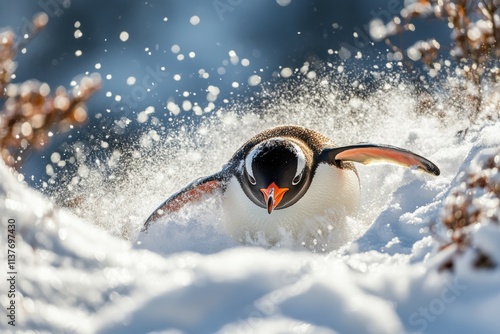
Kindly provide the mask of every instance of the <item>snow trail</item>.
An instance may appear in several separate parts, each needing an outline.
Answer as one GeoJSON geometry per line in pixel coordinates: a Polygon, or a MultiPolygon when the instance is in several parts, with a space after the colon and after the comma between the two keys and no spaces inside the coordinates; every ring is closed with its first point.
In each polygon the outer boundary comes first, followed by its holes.
{"type": "MultiPolygon", "coordinates": [[[[60,208],[45,197],[19,183],[4,166],[0,166],[0,209],[2,213],[0,237],[6,240],[7,218],[16,220],[19,280],[17,287],[18,317],[16,331],[35,330],[42,333],[125,333],[129,332],[216,333],[291,333],[381,333],[440,333],[444,331],[494,333],[500,325],[495,307],[500,301],[500,268],[474,270],[470,251],[456,258],[456,272],[439,272],[438,268],[454,249],[436,253],[437,244],[429,230],[430,223],[438,221],[443,203],[451,188],[460,184],[459,174],[475,163],[477,154],[491,148],[500,149],[500,124],[491,122],[470,129],[463,140],[455,136],[464,126],[452,118],[437,119],[427,115],[416,116],[414,108],[419,101],[409,89],[383,88],[366,98],[348,97],[319,80],[314,84],[299,86],[293,100],[286,94],[271,97],[273,103],[261,109],[238,103],[229,110],[222,110],[195,129],[181,129],[175,133],[160,134],[149,131],[131,151],[111,154],[105,169],[90,167],[61,195],[75,199],[71,212],[60,208]],[[342,144],[367,141],[404,147],[427,157],[441,168],[442,176],[434,177],[392,166],[359,166],[362,186],[362,214],[352,222],[358,227],[352,242],[328,254],[318,254],[284,247],[240,246],[220,230],[217,197],[186,208],[156,227],[158,234],[135,244],[138,232],[145,218],[168,194],[196,177],[216,171],[243,141],[264,128],[282,123],[294,123],[313,128],[342,144]]],[[[483,222],[472,235],[493,253],[499,243],[498,226],[483,222]]],[[[0,330],[6,333],[12,329],[2,320],[0,330]]],[[[0,304],[5,309],[9,300],[2,294],[0,304]]],[[[5,263],[6,252],[0,251],[0,263],[5,263]]]]}

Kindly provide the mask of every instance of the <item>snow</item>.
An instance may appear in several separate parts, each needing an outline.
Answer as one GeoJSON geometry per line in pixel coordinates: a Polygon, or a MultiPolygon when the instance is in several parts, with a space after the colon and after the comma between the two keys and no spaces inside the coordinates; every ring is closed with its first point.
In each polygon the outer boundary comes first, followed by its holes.
{"type": "MultiPolygon", "coordinates": [[[[274,105],[287,110],[287,122],[309,126],[344,144],[366,141],[403,146],[429,158],[441,168],[443,175],[436,177],[392,166],[358,166],[362,185],[362,212],[351,221],[358,231],[350,242],[331,253],[316,253],[284,244],[273,247],[257,242],[243,245],[228,236],[221,225],[218,198],[208,198],[153,225],[149,234],[139,236],[140,225],[158,203],[174,190],[196,177],[215,172],[243,141],[272,123],[284,123],[272,109],[264,117],[248,111],[237,114],[228,110],[218,113],[217,121],[202,124],[196,134],[186,131],[169,138],[148,137],[154,146],[145,146],[133,153],[143,158],[129,165],[127,179],[111,188],[105,181],[105,174],[89,167],[78,188],[83,203],[72,212],[58,207],[50,199],[21,183],[4,165],[0,165],[0,184],[1,240],[6,240],[8,219],[16,220],[16,268],[18,272],[16,290],[16,328],[11,327],[3,316],[0,325],[1,332],[35,331],[42,333],[293,333],[495,333],[500,325],[497,310],[500,300],[500,268],[478,269],[472,266],[473,252],[468,250],[456,256],[454,244],[438,253],[439,238],[449,238],[442,226],[437,229],[439,237],[433,237],[429,227],[440,220],[445,200],[453,189],[461,184],[461,177],[466,171],[475,170],[484,155],[498,154],[500,146],[500,123],[487,123],[471,128],[463,139],[454,136],[462,124],[458,120],[444,125],[430,116],[412,116],[410,110],[416,102],[397,87],[368,101],[353,99],[338,107],[338,119],[301,100],[274,105]],[[350,125],[349,108],[371,115],[370,119],[350,125]],[[455,257],[454,271],[440,271],[439,266],[450,257],[455,257]]],[[[478,245],[500,264],[500,226],[486,219],[470,227],[473,244],[478,245]]],[[[477,204],[498,215],[498,202],[478,195],[477,204]]],[[[2,241],[0,263],[6,263],[7,248],[2,241]]],[[[4,311],[10,301],[2,291],[0,303],[4,311]]],[[[121,158],[117,152],[113,165],[121,158]]],[[[324,99],[335,99],[335,93],[324,99]]]]}

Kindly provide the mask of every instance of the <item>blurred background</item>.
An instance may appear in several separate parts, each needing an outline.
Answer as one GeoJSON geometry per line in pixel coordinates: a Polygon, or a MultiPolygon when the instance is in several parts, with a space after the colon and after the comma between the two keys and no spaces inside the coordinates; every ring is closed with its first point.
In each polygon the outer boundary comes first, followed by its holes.
{"type": "MultiPolygon", "coordinates": [[[[76,142],[85,143],[97,157],[102,148],[109,150],[126,145],[135,139],[134,135],[154,126],[167,132],[182,125],[195,126],[204,118],[220,110],[231,107],[233,101],[252,103],[254,97],[267,85],[271,85],[299,71],[304,65],[321,70],[330,67],[335,70],[343,69],[355,79],[367,80],[363,73],[372,68],[384,68],[390,59],[390,51],[384,43],[373,41],[369,33],[368,23],[375,18],[387,22],[404,7],[404,0],[361,0],[339,1],[260,0],[122,1],[80,1],[58,0],[18,1],[0,0],[0,27],[9,26],[20,36],[32,30],[31,21],[34,14],[44,10],[49,16],[49,24],[17,58],[18,66],[14,83],[33,78],[49,84],[53,89],[60,85],[68,87],[83,74],[99,73],[103,81],[102,89],[93,96],[87,104],[89,119],[86,125],[61,134],[55,134],[49,146],[30,155],[21,170],[30,186],[39,187],[50,178],[45,169],[54,151],[63,155],[76,142]]],[[[416,32],[399,42],[405,48],[432,31],[432,36],[446,41],[450,32],[442,21],[420,22],[416,32]]]]}

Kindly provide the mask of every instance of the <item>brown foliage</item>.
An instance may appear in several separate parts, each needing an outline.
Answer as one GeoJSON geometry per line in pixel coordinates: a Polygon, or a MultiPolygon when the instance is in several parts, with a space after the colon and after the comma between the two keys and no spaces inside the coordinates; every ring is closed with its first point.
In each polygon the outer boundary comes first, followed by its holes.
{"type": "Polygon", "coordinates": [[[23,164],[23,156],[33,148],[37,149],[46,145],[52,135],[52,131],[61,132],[67,131],[75,125],[83,124],[87,119],[87,112],[84,104],[96,90],[100,89],[101,81],[99,75],[95,74],[81,78],[79,83],[69,92],[60,85],[53,94],[49,85],[35,80],[30,80],[20,83],[11,83],[17,66],[15,59],[17,55],[25,46],[48,22],[48,16],[44,13],[36,14],[33,20],[34,30],[30,36],[25,36],[20,42],[12,30],[6,29],[0,32],[0,99],[4,101],[3,107],[0,114],[0,155],[6,164],[18,168],[23,164]]]}
{"type": "MultiPolygon", "coordinates": [[[[453,190],[446,200],[444,207],[442,222],[451,233],[451,241],[445,243],[441,246],[441,250],[445,249],[453,245],[456,247],[457,253],[461,253],[473,246],[471,240],[471,225],[488,222],[500,225],[500,207],[498,207],[500,200],[500,149],[494,154],[490,155],[478,163],[480,164],[463,175],[461,184],[453,190]],[[482,203],[486,200],[492,203],[497,203],[497,207],[492,208],[482,203]]],[[[476,268],[490,268],[495,266],[494,261],[483,251],[479,247],[475,247],[476,259],[473,264],[476,268]]],[[[443,264],[442,269],[453,269],[453,258],[443,264]]]]}
{"type": "MultiPolygon", "coordinates": [[[[378,20],[372,21],[373,32],[371,31],[373,37],[378,40],[384,40],[392,50],[406,65],[411,67],[413,62],[420,61],[429,69],[429,73],[433,78],[443,66],[443,62],[439,59],[444,49],[435,38],[418,41],[406,50],[392,42],[391,37],[398,34],[401,40],[401,35],[406,32],[415,31],[415,19],[433,19],[445,21],[451,30],[452,47],[449,53],[458,63],[454,72],[476,87],[470,91],[465,83],[461,88],[465,93],[465,102],[472,107],[469,118],[473,122],[477,120],[482,107],[483,100],[482,91],[482,82],[486,80],[495,83],[500,81],[500,70],[499,65],[500,56],[500,0],[417,0],[409,3],[402,9],[399,16],[395,16],[390,22],[384,25],[378,20]]],[[[490,119],[493,115],[485,115],[490,119]]]]}
{"type": "MultiPolygon", "coordinates": [[[[416,18],[433,18],[446,21],[452,31],[451,36],[453,44],[453,48],[450,53],[456,59],[466,64],[463,68],[463,75],[478,83],[483,75],[489,76],[495,80],[499,79],[498,67],[491,71],[486,71],[490,68],[488,62],[500,59],[500,43],[496,43],[500,37],[500,30],[498,26],[499,17],[500,1],[496,0],[420,0],[406,6],[401,12],[401,18],[396,16],[391,24],[396,25],[396,29],[391,29],[392,33],[388,33],[386,37],[392,34],[407,31],[414,31],[415,27],[410,21],[416,18]]],[[[440,46],[433,38],[426,42],[420,41],[413,47],[420,52],[420,57],[416,57],[432,68],[439,54],[440,46]]],[[[401,52],[387,37],[386,42],[397,50],[401,52]]]]}

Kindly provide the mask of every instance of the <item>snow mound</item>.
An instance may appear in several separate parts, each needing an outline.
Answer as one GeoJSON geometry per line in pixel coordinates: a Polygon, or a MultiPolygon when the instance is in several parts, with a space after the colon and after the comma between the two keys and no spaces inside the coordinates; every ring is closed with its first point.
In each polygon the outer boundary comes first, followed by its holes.
{"type": "MultiPolygon", "coordinates": [[[[477,128],[465,141],[442,145],[433,157],[443,170],[442,178],[415,178],[412,171],[405,171],[384,182],[399,184],[368,230],[356,241],[335,252],[325,255],[282,248],[267,249],[234,244],[206,226],[200,229],[198,219],[187,220],[186,226],[176,226],[163,236],[166,249],[157,244],[142,247],[157,248],[161,254],[139,248],[103,229],[95,227],[65,210],[56,208],[45,198],[21,184],[4,166],[0,165],[0,188],[1,238],[6,241],[9,221],[15,220],[16,249],[16,327],[9,326],[5,317],[0,324],[1,332],[36,331],[42,333],[126,333],[149,332],[176,333],[413,333],[471,332],[494,333],[500,326],[496,310],[500,300],[500,268],[478,269],[473,267],[465,254],[459,258],[454,272],[437,270],[454,250],[449,248],[437,253],[437,243],[431,238],[430,223],[439,221],[442,203],[452,189],[461,184],[460,173],[472,166],[473,170],[488,148],[500,148],[500,123],[477,128]],[[209,238],[197,249],[189,241],[190,225],[195,226],[195,239],[200,241],[203,230],[209,238]]],[[[484,223],[475,227],[474,240],[498,258],[500,235],[497,225],[484,223]]],[[[0,302],[4,311],[10,304],[10,299],[2,292],[0,302]]],[[[7,263],[6,245],[2,241],[0,263],[7,263]]],[[[478,204],[495,211],[490,202],[480,200],[478,204]]]]}

